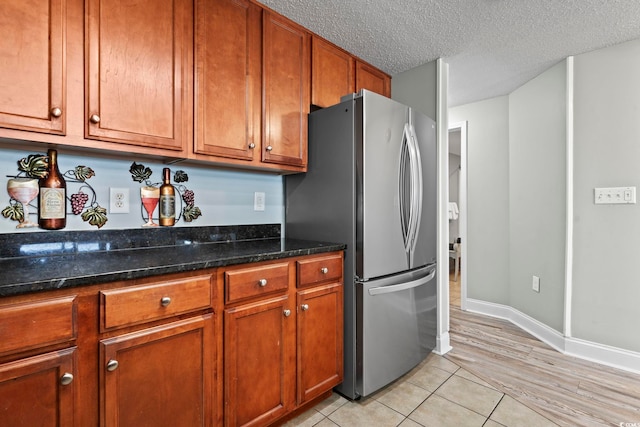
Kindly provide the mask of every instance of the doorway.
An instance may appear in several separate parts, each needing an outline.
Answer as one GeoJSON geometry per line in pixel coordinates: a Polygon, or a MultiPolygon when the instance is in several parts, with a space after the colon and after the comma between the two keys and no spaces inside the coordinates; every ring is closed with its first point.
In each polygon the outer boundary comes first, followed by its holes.
{"type": "Polygon", "coordinates": [[[448,211],[449,235],[449,261],[450,265],[449,286],[450,305],[466,310],[467,286],[467,243],[466,239],[467,221],[467,121],[449,124],[448,135],[448,151],[449,161],[448,165],[449,187],[448,211]]]}

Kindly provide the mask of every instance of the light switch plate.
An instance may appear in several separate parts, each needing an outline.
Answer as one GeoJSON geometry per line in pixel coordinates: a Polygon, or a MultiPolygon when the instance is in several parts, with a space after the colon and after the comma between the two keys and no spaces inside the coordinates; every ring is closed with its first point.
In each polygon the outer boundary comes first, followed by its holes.
{"type": "Polygon", "coordinates": [[[254,195],[254,211],[264,211],[266,202],[266,200],[265,202],[266,196],[264,192],[255,192],[254,195]]]}
{"type": "Polygon", "coordinates": [[[594,188],[594,204],[636,204],[636,186],[632,187],[621,187],[599,188],[594,188]]]}

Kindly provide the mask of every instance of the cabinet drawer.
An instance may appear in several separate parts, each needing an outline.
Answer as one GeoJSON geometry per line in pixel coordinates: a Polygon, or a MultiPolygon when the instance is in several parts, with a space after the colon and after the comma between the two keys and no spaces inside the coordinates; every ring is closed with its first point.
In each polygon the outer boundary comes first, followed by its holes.
{"type": "Polygon", "coordinates": [[[343,275],[343,258],[342,254],[336,254],[323,257],[309,259],[297,261],[297,282],[299,287],[311,285],[322,282],[339,280],[343,275]]]}
{"type": "Polygon", "coordinates": [[[70,341],[76,338],[77,330],[76,318],[77,304],[75,295],[67,297],[9,305],[0,308],[0,354],[6,354],[55,344],[70,341]]]}
{"type": "Polygon", "coordinates": [[[289,275],[289,267],[288,263],[280,263],[278,264],[227,271],[224,272],[225,288],[225,303],[231,303],[245,299],[288,289],[289,275]]]}
{"type": "Polygon", "coordinates": [[[206,275],[182,279],[120,289],[101,291],[101,309],[103,320],[103,329],[107,329],[146,322],[210,307],[212,303],[212,296],[211,275],[206,275]]]}

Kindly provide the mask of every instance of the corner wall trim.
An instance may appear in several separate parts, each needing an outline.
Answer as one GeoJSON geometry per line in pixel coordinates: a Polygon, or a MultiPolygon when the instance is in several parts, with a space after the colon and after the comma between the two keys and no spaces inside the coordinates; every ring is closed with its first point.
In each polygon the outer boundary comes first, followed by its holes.
{"type": "Polygon", "coordinates": [[[558,351],[564,354],[615,368],[635,373],[640,373],[640,353],[630,351],[606,345],[564,336],[556,330],[509,306],[467,298],[467,307],[468,311],[509,321],[558,351]]]}

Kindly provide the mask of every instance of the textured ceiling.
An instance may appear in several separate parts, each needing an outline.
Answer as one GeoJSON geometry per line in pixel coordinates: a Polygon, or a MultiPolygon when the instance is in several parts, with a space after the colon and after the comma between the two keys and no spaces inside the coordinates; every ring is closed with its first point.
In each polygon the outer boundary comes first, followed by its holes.
{"type": "Polygon", "coordinates": [[[439,58],[444,58],[449,64],[449,106],[455,106],[507,94],[566,57],[601,48],[640,37],[640,0],[259,0],[264,4],[308,28],[312,31],[388,73],[394,75],[439,58]]]}

